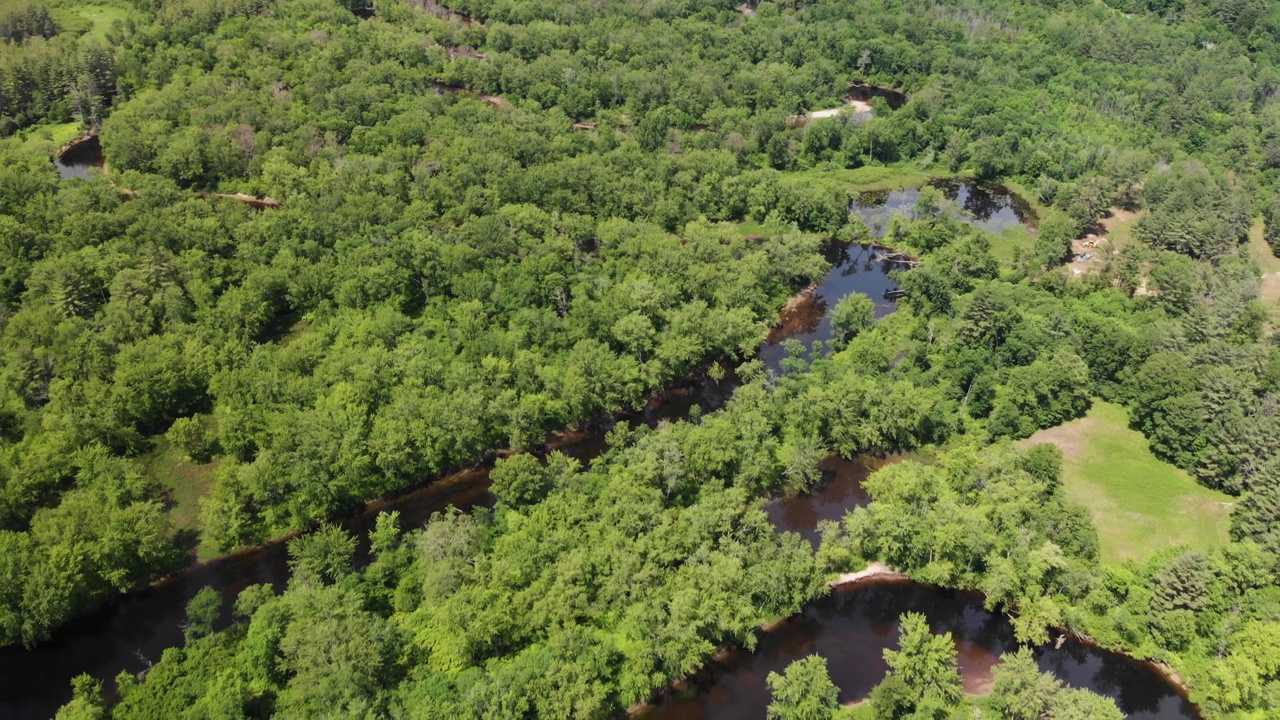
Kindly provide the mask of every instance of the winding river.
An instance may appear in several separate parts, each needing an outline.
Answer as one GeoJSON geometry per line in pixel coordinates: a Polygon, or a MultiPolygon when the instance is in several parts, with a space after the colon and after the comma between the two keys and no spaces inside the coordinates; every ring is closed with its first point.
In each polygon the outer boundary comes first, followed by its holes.
{"type": "MultiPolygon", "coordinates": [[[[757,654],[731,653],[686,684],[693,691],[649,710],[657,717],[762,717],[767,702],[763,676],[814,650],[827,656],[844,701],[861,698],[884,673],[880,650],[894,643],[897,614],[914,608],[926,612],[936,629],[956,632],[968,683],[982,683],[1001,652],[1013,648],[1011,629],[1002,616],[985,612],[976,596],[910,583],[873,583],[837,590],[763,636],[757,654]]],[[[213,586],[228,600],[250,584],[271,583],[281,590],[288,579],[286,543],[282,540],[194,566],[154,584],[131,593],[65,625],[49,641],[27,651],[19,647],[0,648],[0,718],[47,719],[70,698],[69,679],[84,671],[108,684],[119,671],[138,672],[159,659],[164,649],[181,644],[185,605],[202,587],[213,586]]],[[[826,252],[834,267],[824,280],[790,305],[760,351],[760,358],[774,371],[785,354],[778,344],[791,336],[806,343],[831,338],[828,314],[838,299],[851,292],[864,292],[876,301],[878,316],[893,310],[884,292],[898,288],[888,274],[895,266],[876,248],[831,243],[826,252]]],[[[1061,651],[1038,650],[1041,665],[1066,681],[1121,699],[1123,707],[1137,718],[1195,718],[1194,711],[1155,669],[1131,660],[1068,643],[1061,651]]],[[[694,404],[709,412],[723,405],[737,383],[731,375],[717,382],[704,375],[653,396],[645,407],[556,436],[541,452],[559,450],[588,462],[607,449],[606,432],[619,420],[650,423],[687,417],[694,404]]],[[[837,518],[868,499],[860,484],[867,474],[887,460],[830,458],[823,463],[824,481],[809,495],[772,501],[766,509],[780,530],[796,531],[816,543],[818,521],[837,518]]],[[[399,495],[378,500],[338,521],[363,538],[381,511],[400,511],[402,528],[420,526],[432,513],[453,506],[465,509],[494,503],[489,490],[489,463],[482,463],[399,495]]]]}

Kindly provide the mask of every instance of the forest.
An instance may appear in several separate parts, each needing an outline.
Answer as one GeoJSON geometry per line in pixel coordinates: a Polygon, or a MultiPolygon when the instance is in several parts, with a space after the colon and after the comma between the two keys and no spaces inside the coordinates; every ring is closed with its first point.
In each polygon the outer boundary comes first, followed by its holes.
{"type": "Polygon", "coordinates": [[[1040,672],[1030,654],[1061,631],[1172,669],[1204,718],[1266,718],[1280,702],[1280,5],[1259,0],[799,0],[772,2],[411,0],[22,0],[0,10],[0,646],[41,647],[89,613],[195,563],[289,538],[289,583],[198,593],[186,610],[185,640],[139,674],[76,677],[58,718],[287,717],[620,717],[706,666],[722,647],[755,648],[762,626],[798,613],[837,577],[879,561],[921,583],[983,592],[988,609],[1007,615],[1024,650],[1008,653],[982,696],[963,691],[953,643],[906,611],[887,675],[864,702],[844,707],[820,655],[769,676],[771,718],[1120,718],[1113,701],[1040,672]],[[1122,564],[1103,557],[1109,529],[1072,488],[1071,450],[1036,440],[1104,403],[1117,405],[1154,460],[1226,499],[1223,537],[1203,547],[1169,542],[1122,564]],[[828,275],[828,244],[876,241],[906,259],[891,274],[903,297],[885,317],[860,293],[832,302],[830,339],[811,349],[793,340],[776,371],[755,356],[787,302],[828,275]],[[767,503],[814,489],[824,458],[903,455],[863,483],[870,502],[822,525],[817,547],[769,522],[767,503]],[[366,537],[336,523],[367,502],[491,462],[491,507],[438,512],[422,526],[386,512],[366,537]],[[1029,228],[995,236],[929,182],[998,183],[1030,207],[1029,228]],[[729,399],[650,426],[626,415],[708,377],[729,399]],[[859,192],[921,187],[917,201],[880,229],[849,212],[859,192]],[[605,454],[588,462],[546,447],[567,430],[607,425],[605,454]],[[105,159],[85,177],[63,178],[51,159],[91,136],[105,159]],[[822,115],[870,86],[869,110],[822,115]]]}

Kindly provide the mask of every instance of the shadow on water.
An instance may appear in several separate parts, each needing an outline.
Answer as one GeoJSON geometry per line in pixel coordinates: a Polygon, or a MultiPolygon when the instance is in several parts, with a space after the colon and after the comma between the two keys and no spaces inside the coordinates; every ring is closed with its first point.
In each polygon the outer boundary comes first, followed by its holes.
{"type": "MultiPolygon", "coordinates": [[[[792,661],[816,653],[825,658],[833,681],[839,688],[841,704],[864,700],[889,670],[882,657],[884,649],[897,648],[899,614],[910,611],[924,614],[934,632],[952,632],[966,693],[987,691],[1000,655],[1017,649],[1011,625],[1003,615],[984,610],[980,594],[950,590],[903,581],[876,581],[833,590],[828,596],[810,604],[803,613],[762,634],[756,652],[733,651],[679,687],[673,696],[638,713],[647,720],[725,719],[746,720],[765,717],[770,698],[766,682],[769,672],[782,672],[792,661]]],[[[1040,669],[1051,672],[1069,686],[1087,688],[1115,699],[1123,712],[1132,720],[1164,720],[1196,718],[1195,710],[1150,666],[1068,640],[1059,650],[1047,645],[1034,650],[1040,669]]]]}
{"type": "MultiPolygon", "coordinates": [[[[1000,185],[975,184],[950,180],[938,180],[931,183],[958,212],[954,214],[957,220],[988,232],[999,232],[1005,229],[1035,222],[1035,213],[1027,202],[1000,185]]],[[[893,216],[897,215],[909,217],[920,194],[920,188],[903,190],[866,192],[857,194],[849,209],[850,213],[859,217],[872,231],[875,237],[884,237],[893,216]]]]}
{"type": "Polygon", "coordinates": [[[72,144],[54,158],[53,162],[59,173],[60,178],[65,179],[75,177],[88,179],[90,168],[96,168],[100,170],[105,167],[105,157],[98,136],[92,136],[72,144]]]}
{"type": "MultiPolygon", "coordinates": [[[[271,582],[277,591],[283,590],[289,578],[287,540],[279,540],[226,557],[195,565],[154,585],[126,595],[62,626],[51,639],[27,651],[20,647],[0,648],[0,717],[9,720],[48,720],[70,697],[70,679],[85,672],[108,684],[121,670],[136,674],[145,670],[151,662],[158,662],[165,648],[182,645],[186,603],[205,585],[217,589],[224,599],[224,613],[218,628],[229,625],[231,600],[248,585],[271,582]]],[[[491,461],[444,476],[423,486],[367,503],[363,508],[336,521],[360,539],[356,560],[358,566],[367,560],[367,537],[381,512],[399,511],[401,528],[421,527],[432,514],[452,506],[467,512],[478,506],[491,507],[497,499],[489,492],[491,461]]],[[[664,421],[686,418],[695,404],[708,411],[722,407],[738,382],[731,371],[719,383],[704,374],[653,396],[643,408],[588,424],[587,428],[562,432],[537,452],[544,454],[558,450],[587,464],[608,449],[606,434],[618,421],[639,422],[654,426],[664,421]]]]}

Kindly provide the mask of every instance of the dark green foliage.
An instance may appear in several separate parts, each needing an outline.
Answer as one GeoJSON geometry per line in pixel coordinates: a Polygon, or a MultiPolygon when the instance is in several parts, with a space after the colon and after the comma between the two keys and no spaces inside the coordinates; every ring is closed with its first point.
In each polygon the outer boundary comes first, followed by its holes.
{"type": "Polygon", "coordinates": [[[324,525],[311,534],[289,541],[290,566],[291,572],[297,581],[308,584],[313,584],[337,581],[351,570],[352,557],[356,546],[356,539],[339,527],[331,525],[324,525]]]}
{"type": "Polygon", "coordinates": [[[1150,213],[1135,226],[1135,236],[1151,245],[1171,250],[1195,258],[1219,257],[1233,251],[1246,237],[1251,221],[1250,203],[1246,195],[1225,178],[1196,163],[1188,163],[1175,166],[1164,172],[1156,172],[1149,178],[1143,191],[1150,213]]]}
{"type": "MultiPolygon", "coordinates": [[[[217,462],[213,491],[201,499],[200,539],[224,550],[316,526],[340,511],[510,448],[518,453],[495,467],[493,514],[443,513],[422,529],[380,519],[365,569],[352,569],[355,539],[329,526],[290,545],[295,580],[280,599],[261,586],[239,596],[237,625],[168,652],[145,682],[122,685],[120,717],[386,715],[599,716],[613,714],[700,665],[724,641],[751,644],[759,621],[792,612],[822,587],[817,561],[796,537],[776,537],[757,505],[762,496],[812,487],[823,455],[895,452],[948,441],[959,447],[934,466],[904,464],[868,483],[875,499],[821,550],[826,566],[876,556],[930,581],[983,587],[993,604],[1016,610],[1018,638],[1041,642],[1047,625],[1094,622],[1110,644],[1222,661],[1191,676],[1223,710],[1266,706],[1267,653],[1235,638],[1232,611],[1266,619],[1267,549],[1160,558],[1142,569],[1099,571],[1089,517],[1061,498],[1059,458],[1047,449],[967,451],[993,437],[1020,437],[1081,415],[1095,393],[1125,403],[1157,451],[1212,485],[1243,492],[1233,532],[1273,550],[1277,361],[1263,345],[1256,271],[1235,252],[1258,207],[1272,231],[1280,136],[1277,24],[1261,3],[1183,1],[1092,3],[819,3],[765,4],[750,18],[723,4],[466,0],[473,24],[428,1],[359,3],[327,0],[175,0],[133,5],[137,15],[98,41],[58,33],[34,5],[0,53],[0,135],[48,120],[99,127],[111,172],[91,181],[57,181],[40,140],[14,138],[0,148],[0,639],[34,641],[81,608],[161,573],[177,559],[158,484],[130,467],[162,434],[194,459],[217,462]],[[1015,268],[1000,267],[988,236],[961,223],[931,189],[884,241],[923,260],[898,276],[906,295],[897,314],[873,324],[861,295],[839,306],[837,351],[795,356],[767,383],[752,368],[728,409],[655,431],[617,431],[611,456],[586,470],[555,453],[541,463],[531,452],[552,432],[633,406],[719,357],[749,357],[788,295],[823,276],[818,234],[851,233],[844,169],[902,161],[903,170],[1008,178],[1050,208],[1015,268]],[[1111,204],[1148,211],[1134,233],[1146,243],[1102,260],[1088,278],[1047,271],[1111,204]],[[874,118],[801,122],[795,113],[843,103],[851,77],[908,90],[903,106],[874,102],[874,118]],[[281,205],[264,210],[210,194],[268,195],[281,205]],[[764,222],[765,237],[745,239],[723,220],[764,222]],[[1228,678],[1257,678],[1233,698],[1228,678]]],[[[925,716],[953,710],[951,682],[911,671],[907,656],[877,692],[881,708],[925,716]]],[[[1110,713],[1086,695],[1066,694],[1049,711],[1070,718],[1110,713]]]]}
{"type": "Polygon", "coordinates": [[[1264,225],[1263,229],[1264,237],[1274,256],[1280,257],[1280,196],[1271,202],[1264,205],[1263,218],[1264,225]]]}
{"type": "Polygon", "coordinates": [[[20,42],[31,37],[49,38],[58,33],[58,27],[46,6],[32,2],[9,2],[0,12],[0,40],[12,43],[20,42]]]}
{"type": "Polygon", "coordinates": [[[1154,580],[1154,597],[1153,606],[1155,610],[1166,612],[1177,610],[1189,610],[1193,612],[1203,610],[1208,600],[1207,593],[1212,577],[1212,570],[1209,559],[1197,553],[1186,553],[1175,558],[1157,574],[1154,580]]]}

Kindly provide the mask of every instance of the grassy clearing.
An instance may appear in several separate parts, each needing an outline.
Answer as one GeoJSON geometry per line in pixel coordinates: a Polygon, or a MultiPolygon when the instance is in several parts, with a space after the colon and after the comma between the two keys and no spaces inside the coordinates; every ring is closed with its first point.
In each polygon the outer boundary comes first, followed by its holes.
{"type": "Polygon", "coordinates": [[[164,487],[169,505],[169,517],[174,529],[196,533],[200,540],[197,550],[199,559],[208,559],[218,555],[215,549],[206,545],[203,541],[199,502],[212,488],[216,471],[221,462],[221,457],[209,463],[199,464],[191,462],[164,437],[155,438],[156,446],[152,451],[135,459],[142,473],[164,487]]]}
{"type": "Polygon", "coordinates": [[[23,131],[19,134],[24,147],[38,149],[42,144],[52,147],[51,153],[56,151],[67,143],[81,136],[83,129],[79,122],[69,122],[70,123],[36,125],[23,131]]]}
{"type": "Polygon", "coordinates": [[[1164,548],[1182,545],[1203,549],[1228,542],[1229,513],[1233,497],[1198,485],[1186,472],[1155,458],[1142,434],[1128,427],[1125,409],[1112,403],[1097,402],[1085,417],[1035,434],[1024,443],[1051,442],[1060,446],[1064,454],[1064,485],[1068,497],[1088,508],[1100,533],[1102,562],[1116,565],[1130,559],[1143,559],[1164,548]]]}
{"type": "Polygon", "coordinates": [[[958,176],[954,173],[935,170],[923,170],[911,165],[896,165],[892,166],[868,166],[852,169],[833,169],[800,171],[785,174],[786,180],[835,186],[850,193],[891,190],[900,190],[919,187],[933,180],[958,176]]]}
{"type": "Polygon", "coordinates": [[[1138,213],[1122,210],[1118,208],[1112,208],[1108,217],[1103,218],[1100,222],[1104,230],[1105,235],[1113,247],[1118,251],[1122,249],[1133,241],[1133,228],[1142,215],[1138,213]]]}
{"type": "Polygon", "coordinates": [[[740,221],[725,223],[741,236],[761,236],[766,235],[766,226],[761,222],[750,219],[740,221]]]}
{"type": "Polygon", "coordinates": [[[1280,257],[1276,257],[1262,235],[1264,230],[1262,219],[1258,218],[1254,223],[1249,232],[1249,249],[1252,256],[1258,263],[1264,273],[1275,273],[1280,272],[1280,257]]]}
{"type": "Polygon", "coordinates": [[[1248,246],[1251,257],[1257,262],[1263,274],[1261,280],[1261,300],[1270,312],[1269,333],[1280,329],[1280,259],[1275,256],[1263,236],[1263,221],[1258,218],[1250,229],[1248,246]]]}
{"type": "Polygon", "coordinates": [[[1010,266],[1014,258],[1015,251],[1019,248],[1029,251],[1035,246],[1035,236],[1027,226],[1018,226],[1005,229],[997,233],[987,233],[990,239],[992,254],[1005,267],[1010,266]]]}
{"type": "Polygon", "coordinates": [[[125,7],[109,4],[65,3],[58,7],[52,7],[51,11],[62,32],[74,34],[90,40],[105,41],[106,34],[115,20],[124,20],[131,15],[131,11],[125,7]]]}

